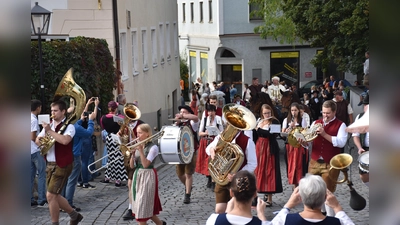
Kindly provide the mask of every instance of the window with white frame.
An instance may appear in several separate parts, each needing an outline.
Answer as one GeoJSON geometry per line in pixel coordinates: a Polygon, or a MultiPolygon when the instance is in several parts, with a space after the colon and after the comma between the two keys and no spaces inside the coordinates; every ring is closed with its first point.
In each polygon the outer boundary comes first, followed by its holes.
{"type": "Polygon", "coordinates": [[[182,14],[183,18],[182,21],[184,24],[186,21],[186,3],[182,3],[182,14]]]}
{"type": "Polygon", "coordinates": [[[213,14],[212,7],[212,0],[209,0],[208,4],[209,2],[209,22],[211,23],[213,20],[212,12],[213,14]]]}
{"type": "Polygon", "coordinates": [[[176,59],[179,55],[179,52],[178,48],[179,50],[178,37],[178,31],[177,24],[175,21],[173,24],[174,28],[173,26],[174,38],[174,55],[176,59]]]}
{"type": "Polygon", "coordinates": [[[136,30],[131,32],[131,44],[132,52],[131,50],[132,58],[132,67],[133,75],[135,76],[139,74],[138,69],[138,47],[137,38],[137,34],[136,30]]]}
{"type": "Polygon", "coordinates": [[[200,19],[200,23],[203,23],[203,2],[199,2],[199,7],[200,19]]]}
{"type": "Polygon", "coordinates": [[[156,32],[155,28],[151,28],[151,45],[152,63],[153,67],[156,67],[157,65],[157,45],[156,32]]]}
{"type": "Polygon", "coordinates": [[[167,55],[167,60],[171,60],[171,51],[170,36],[171,36],[170,33],[170,27],[168,22],[167,21],[166,25],[165,29],[166,27],[165,33],[166,31],[166,39],[167,55]]]}
{"type": "Polygon", "coordinates": [[[120,66],[122,74],[121,78],[123,82],[129,78],[128,73],[127,53],[126,33],[124,32],[122,33],[120,33],[120,55],[121,53],[120,62],[120,66]]]}
{"type": "Polygon", "coordinates": [[[194,23],[194,3],[192,2],[190,3],[191,17],[191,23],[194,23]]]}
{"type": "Polygon", "coordinates": [[[150,68],[148,68],[147,55],[148,57],[147,48],[148,50],[147,45],[148,47],[147,42],[147,34],[145,29],[143,29],[142,32],[142,50],[143,66],[143,70],[146,71],[150,68]]]}
{"type": "Polygon", "coordinates": [[[159,44],[160,56],[161,64],[164,64],[165,61],[164,56],[164,31],[163,27],[164,28],[162,23],[160,23],[159,26],[159,44]]]}

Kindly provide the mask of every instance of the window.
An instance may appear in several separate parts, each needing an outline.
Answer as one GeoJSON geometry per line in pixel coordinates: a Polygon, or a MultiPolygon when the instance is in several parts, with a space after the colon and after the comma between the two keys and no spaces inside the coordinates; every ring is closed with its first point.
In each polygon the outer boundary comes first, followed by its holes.
{"type": "Polygon", "coordinates": [[[126,38],[126,34],[125,32],[120,34],[120,51],[121,55],[120,62],[120,66],[122,74],[122,78],[121,76],[122,81],[124,81],[128,79],[130,77],[126,74],[128,74],[128,70],[127,55],[127,47],[126,38]]]}
{"type": "Polygon", "coordinates": [[[131,34],[131,38],[132,56],[132,67],[133,75],[135,76],[139,74],[138,69],[138,55],[137,38],[137,33],[136,31],[132,31],[131,34]]]}
{"type": "Polygon", "coordinates": [[[200,8],[199,6],[200,12],[200,23],[203,23],[203,2],[199,2],[199,4],[200,8]]]}
{"type": "Polygon", "coordinates": [[[183,18],[182,21],[184,24],[186,21],[186,3],[182,3],[182,14],[183,18]]]}
{"type": "Polygon", "coordinates": [[[208,4],[209,2],[209,22],[212,22],[213,21],[212,12],[213,14],[212,9],[212,0],[209,0],[208,4]]]}
{"type": "Polygon", "coordinates": [[[147,52],[147,35],[146,30],[142,30],[142,49],[143,65],[143,70],[146,71],[148,70],[147,55],[148,55],[147,52]]]}
{"type": "Polygon", "coordinates": [[[153,67],[156,67],[157,65],[157,44],[156,39],[155,28],[152,28],[151,31],[151,47],[152,61],[153,67]]]}
{"type": "Polygon", "coordinates": [[[194,23],[194,3],[192,3],[194,2],[190,3],[191,17],[191,23],[194,23]]]}
{"type": "Polygon", "coordinates": [[[165,60],[164,62],[164,33],[163,24],[161,24],[163,23],[159,24],[159,46],[160,52],[161,64],[164,64],[165,60]]]}
{"type": "Polygon", "coordinates": [[[178,39],[178,33],[177,24],[175,21],[174,24],[173,30],[174,36],[174,54],[176,59],[179,55],[179,53],[178,46],[179,48],[178,39]]]}
{"type": "Polygon", "coordinates": [[[169,23],[166,23],[166,39],[167,55],[167,59],[168,61],[171,60],[171,50],[170,46],[171,48],[170,38],[171,34],[170,36],[170,28],[169,23]]]}
{"type": "Polygon", "coordinates": [[[259,15],[258,11],[261,9],[259,4],[262,4],[260,3],[250,3],[249,6],[249,20],[263,20],[263,19],[262,15],[259,15]]]}
{"type": "Polygon", "coordinates": [[[295,51],[289,52],[281,51],[283,52],[272,52],[270,53],[271,77],[276,76],[280,77],[280,81],[285,81],[285,83],[289,86],[291,86],[293,82],[294,83],[300,83],[298,71],[299,71],[299,59],[300,53],[299,51],[295,51]]]}

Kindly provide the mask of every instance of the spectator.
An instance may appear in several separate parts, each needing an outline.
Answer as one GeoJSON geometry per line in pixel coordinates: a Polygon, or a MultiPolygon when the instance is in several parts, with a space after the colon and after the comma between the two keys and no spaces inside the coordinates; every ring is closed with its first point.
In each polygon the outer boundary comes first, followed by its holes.
{"type": "Polygon", "coordinates": [[[118,110],[117,108],[118,115],[122,115],[125,116],[123,109],[124,109],[124,105],[126,104],[126,98],[124,94],[119,94],[117,98],[118,106],[118,110]]]}
{"type": "Polygon", "coordinates": [[[286,224],[297,225],[307,224],[334,225],[355,225],[343,210],[337,199],[328,189],[324,181],[320,176],[307,174],[305,177],[300,180],[299,187],[296,187],[290,198],[278,214],[271,222],[274,225],[282,225],[286,224]],[[335,216],[323,216],[321,209],[324,203],[334,209],[335,216]],[[298,213],[289,214],[290,209],[302,202],[304,208],[302,212],[298,213]]]}
{"type": "Polygon", "coordinates": [[[365,52],[365,57],[366,59],[364,63],[363,63],[364,79],[365,80],[369,80],[369,51],[365,52]]]}
{"type": "Polygon", "coordinates": [[[336,117],[343,122],[348,126],[349,124],[353,123],[353,110],[351,106],[348,101],[344,99],[343,92],[339,90],[335,92],[335,96],[333,100],[336,104],[337,106],[336,117]]]}
{"type": "Polygon", "coordinates": [[[237,94],[237,89],[236,89],[234,84],[231,84],[230,91],[230,98],[231,102],[233,102],[236,94],[237,94]]]}
{"type": "Polygon", "coordinates": [[[335,81],[336,81],[334,76],[331,75],[330,77],[329,86],[332,87],[335,81]]]}
{"type": "Polygon", "coordinates": [[[264,212],[266,204],[259,197],[257,204],[257,217],[252,216],[251,203],[253,198],[257,195],[256,184],[256,180],[253,174],[245,170],[243,170],[238,172],[233,176],[229,191],[232,198],[228,203],[227,209],[225,213],[218,214],[214,213],[207,219],[206,225],[223,224],[234,224],[238,225],[253,224],[267,225],[269,223],[265,217],[264,212]]]}
{"type": "Polygon", "coordinates": [[[244,88],[245,88],[243,92],[243,98],[242,98],[247,104],[249,101],[251,96],[250,93],[249,85],[246,83],[245,85],[244,83],[244,88]]]}

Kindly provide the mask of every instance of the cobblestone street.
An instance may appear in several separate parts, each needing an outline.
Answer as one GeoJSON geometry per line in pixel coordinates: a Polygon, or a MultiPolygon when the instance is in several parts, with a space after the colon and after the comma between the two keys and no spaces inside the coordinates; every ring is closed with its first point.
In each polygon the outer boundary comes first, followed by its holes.
{"type": "MultiPolygon", "coordinates": [[[[170,165],[157,163],[158,167],[159,183],[159,192],[163,210],[159,216],[163,220],[170,224],[205,224],[206,220],[214,210],[214,193],[209,189],[205,187],[206,181],[206,177],[198,174],[194,174],[194,182],[192,194],[192,203],[183,205],[184,187],[177,178],[174,165],[170,165]]],[[[96,189],[92,190],[77,188],[75,193],[74,204],[82,209],[81,213],[84,217],[82,224],[137,224],[136,221],[123,221],[122,217],[128,205],[127,187],[116,187],[112,184],[104,184],[99,182],[103,176],[90,183],[96,186],[96,189]]],[[[369,189],[360,181],[358,173],[358,165],[356,151],[352,149],[352,154],[354,159],[351,168],[351,178],[358,193],[367,199],[367,205],[365,209],[361,211],[355,211],[350,208],[349,204],[350,194],[347,184],[339,184],[335,193],[344,209],[356,225],[364,225],[369,224],[369,189]]],[[[265,210],[266,215],[269,221],[274,217],[274,212],[280,210],[289,198],[292,190],[292,186],[287,185],[286,170],[285,164],[283,158],[283,140],[278,140],[281,147],[281,166],[282,178],[284,189],[283,193],[273,195],[273,205],[265,210]]],[[[31,207],[31,224],[51,224],[49,213],[47,208],[31,207]]],[[[60,212],[60,224],[69,224],[69,216],[65,213],[60,212]]],[[[292,212],[296,212],[301,210],[303,206],[297,206],[292,212]]],[[[148,224],[154,224],[149,221],[148,224]]]]}

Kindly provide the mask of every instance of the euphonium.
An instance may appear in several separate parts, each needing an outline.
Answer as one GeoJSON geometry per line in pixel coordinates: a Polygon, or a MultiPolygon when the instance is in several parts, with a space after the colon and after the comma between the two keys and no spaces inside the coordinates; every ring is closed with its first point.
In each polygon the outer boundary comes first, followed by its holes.
{"type": "Polygon", "coordinates": [[[123,155],[128,158],[130,157],[130,153],[129,148],[127,148],[130,143],[131,145],[134,141],[135,143],[136,137],[134,137],[133,131],[129,126],[129,122],[137,120],[141,117],[141,113],[139,109],[132,103],[126,103],[123,110],[125,115],[124,121],[121,125],[119,133],[121,142],[120,149],[121,150],[123,155]],[[133,135],[132,139],[135,139],[135,140],[129,142],[129,137],[132,133],[133,135]]]}
{"type": "Polygon", "coordinates": [[[224,106],[223,113],[228,123],[227,127],[225,129],[221,134],[215,149],[215,155],[214,159],[209,162],[208,166],[209,172],[214,181],[220,185],[225,185],[229,183],[227,177],[229,173],[236,173],[240,168],[244,160],[243,150],[237,144],[231,143],[231,142],[241,130],[253,130],[256,124],[256,120],[252,112],[243,106],[231,103],[224,106]]]}
{"type": "MultiPolygon", "coordinates": [[[[86,96],[84,90],[78,85],[75,82],[72,75],[73,73],[73,68],[70,68],[61,80],[55,93],[53,101],[58,100],[65,96],[68,96],[74,99],[75,103],[75,106],[72,112],[69,113],[64,123],[58,132],[59,134],[63,134],[68,125],[76,122],[79,118],[83,111],[85,107],[86,96]]],[[[45,155],[55,143],[55,139],[47,134],[40,140],[40,147],[41,155],[45,155]]]]}
{"type": "Polygon", "coordinates": [[[315,123],[314,125],[309,128],[296,127],[291,130],[288,135],[288,143],[292,146],[296,148],[300,147],[300,143],[297,141],[297,137],[295,137],[299,134],[303,135],[306,142],[310,142],[312,141],[318,136],[317,131],[318,128],[322,127],[322,124],[318,123],[315,123]]]}

